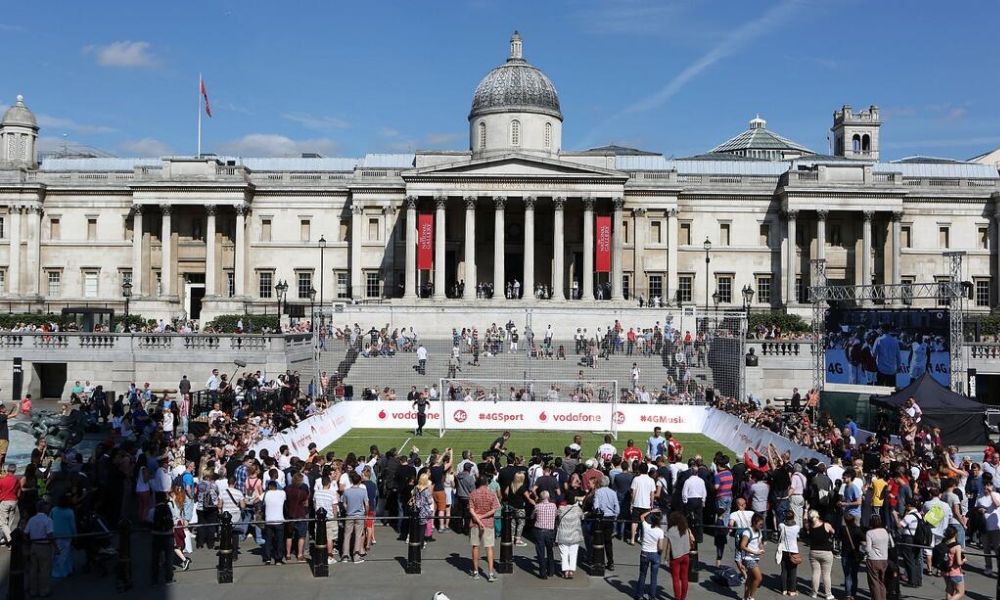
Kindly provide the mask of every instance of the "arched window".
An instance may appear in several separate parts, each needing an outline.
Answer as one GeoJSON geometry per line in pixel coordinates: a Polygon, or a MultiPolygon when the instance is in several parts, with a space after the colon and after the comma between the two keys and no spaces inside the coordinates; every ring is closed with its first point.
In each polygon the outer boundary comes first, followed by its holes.
{"type": "Polygon", "coordinates": [[[859,135],[855,134],[852,138],[852,149],[854,153],[859,153],[861,150],[861,139],[859,135]]]}
{"type": "Polygon", "coordinates": [[[544,134],[544,145],[545,149],[551,149],[552,143],[552,125],[548,121],[545,125],[544,134]]]}
{"type": "Polygon", "coordinates": [[[487,133],[486,132],[486,125],[483,121],[478,124],[478,142],[480,150],[486,148],[487,133]]]}
{"type": "Polygon", "coordinates": [[[517,120],[513,120],[511,123],[511,146],[520,146],[520,122],[517,120]]]}
{"type": "Polygon", "coordinates": [[[862,152],[866,153],[870,152],[871,148],[871,142],[869,134],[865,134],[862,138],[861,146],[862,152]]]}

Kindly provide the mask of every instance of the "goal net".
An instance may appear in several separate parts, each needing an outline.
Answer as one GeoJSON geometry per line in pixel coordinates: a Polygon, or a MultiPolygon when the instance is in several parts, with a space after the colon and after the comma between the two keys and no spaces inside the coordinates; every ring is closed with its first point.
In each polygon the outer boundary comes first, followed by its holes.
{"type": "Polygon", "coordinates": [[[458,377],[440,379],[442,424],[439,432],[443,436],[448,428],[488,428],[493,420],[498,427],[523,424],[523,429],[546,429],[552,427],[604,432],[609,432],[617,438],[618,425],[616,415],[619,398],[619,384],[617,380],[584,378],[570,379],[540,378],[527,378],[523,377],[494,378],[458,377]]]}

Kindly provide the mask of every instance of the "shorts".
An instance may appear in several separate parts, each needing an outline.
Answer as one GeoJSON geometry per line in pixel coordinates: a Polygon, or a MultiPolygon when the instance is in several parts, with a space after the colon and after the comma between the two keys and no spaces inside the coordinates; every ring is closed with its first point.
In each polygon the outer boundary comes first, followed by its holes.
{"type": "Polygon", "coordinates": [[[447,496],[445,491],[433,491],[433,497],[435,505],[435,509],[438,511],[445,511],[448,505],[447,502],[447,496]]]}
{"type": "Polygon", "coordinates": [[[5,455],[7,454],[9,446],[9,440],[5,439],[0,439],[0,454],[5,455]]]}
{"type": "Polygon", "coordinates": [[[633,522],[638,523],[641,517],[644,513],[649,511],[650,509],[646,508],[642,508],[632,507],[631,512],[631,517],[633,522]]]}
{"type": "Polygon", "coordinates": [[[495,545],[495,534],[494,527],[480,528],[473,524],[470,528],[470,532],[469,537],[471,546],[492,547],[495,545]]]}
{"type": "Polygon", "coordinates": [[[289,537],[297,537],[304,540],[307,536],[308,526],[308,522],[304,521],[296,521],[288,524],[288,528],[287,530],[289,537]]]}
{"type": "Polygon", "coordinates": [[[365,528],[370,529],[374,527],[374,522],[375,512],[372,510],[368,510],[365,521],[365,528]]]}
{"type": "Polygon", "coordinates": [[[339,529],[339,521],[333,520],[329,520],[325,522],[325,526],[328,544],[333,545],[334,553],[336,553],[336,545],[339,529]]]}
{"type": "Polygon", "coordinates": [[[963,584],[965,579],[964,575],[957,575],[953,576],[945,576],[946,581],[951,583],[957,585],[963,584]]]}
{"type": "Polygon", "coordinates": [[[745,568],[749,570],[755,569],[759,567],[760,558],[756,556],[751,557],[749,556],[743,556],[741,560],[745,568]]]}

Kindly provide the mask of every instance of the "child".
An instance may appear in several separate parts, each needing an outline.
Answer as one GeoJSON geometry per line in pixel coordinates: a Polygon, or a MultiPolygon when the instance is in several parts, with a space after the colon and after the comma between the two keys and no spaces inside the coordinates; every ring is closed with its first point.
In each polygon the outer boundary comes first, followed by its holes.
{"type": "Polygon", "coordinates": [[[721,563],[728,538],[728,533],[727,524],[724,519],[725,513],[725,509],[721,507],[717,509],[717,515],[715,520],[714,539],[714,543],[716,551],[716,568],[721,567],[721,563]]]}

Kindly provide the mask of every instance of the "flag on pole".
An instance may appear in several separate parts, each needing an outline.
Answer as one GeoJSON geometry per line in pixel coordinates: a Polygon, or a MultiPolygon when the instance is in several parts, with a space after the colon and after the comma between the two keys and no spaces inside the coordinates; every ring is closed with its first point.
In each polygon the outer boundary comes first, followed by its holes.
{"type": "Polygon", "coordinates": [[[200,92],[204,102],[204,106],[205,112],[208,117],[212,117],[212,113],[207,92],[206,86],[203,79],[200,82],[200,92]]]}

